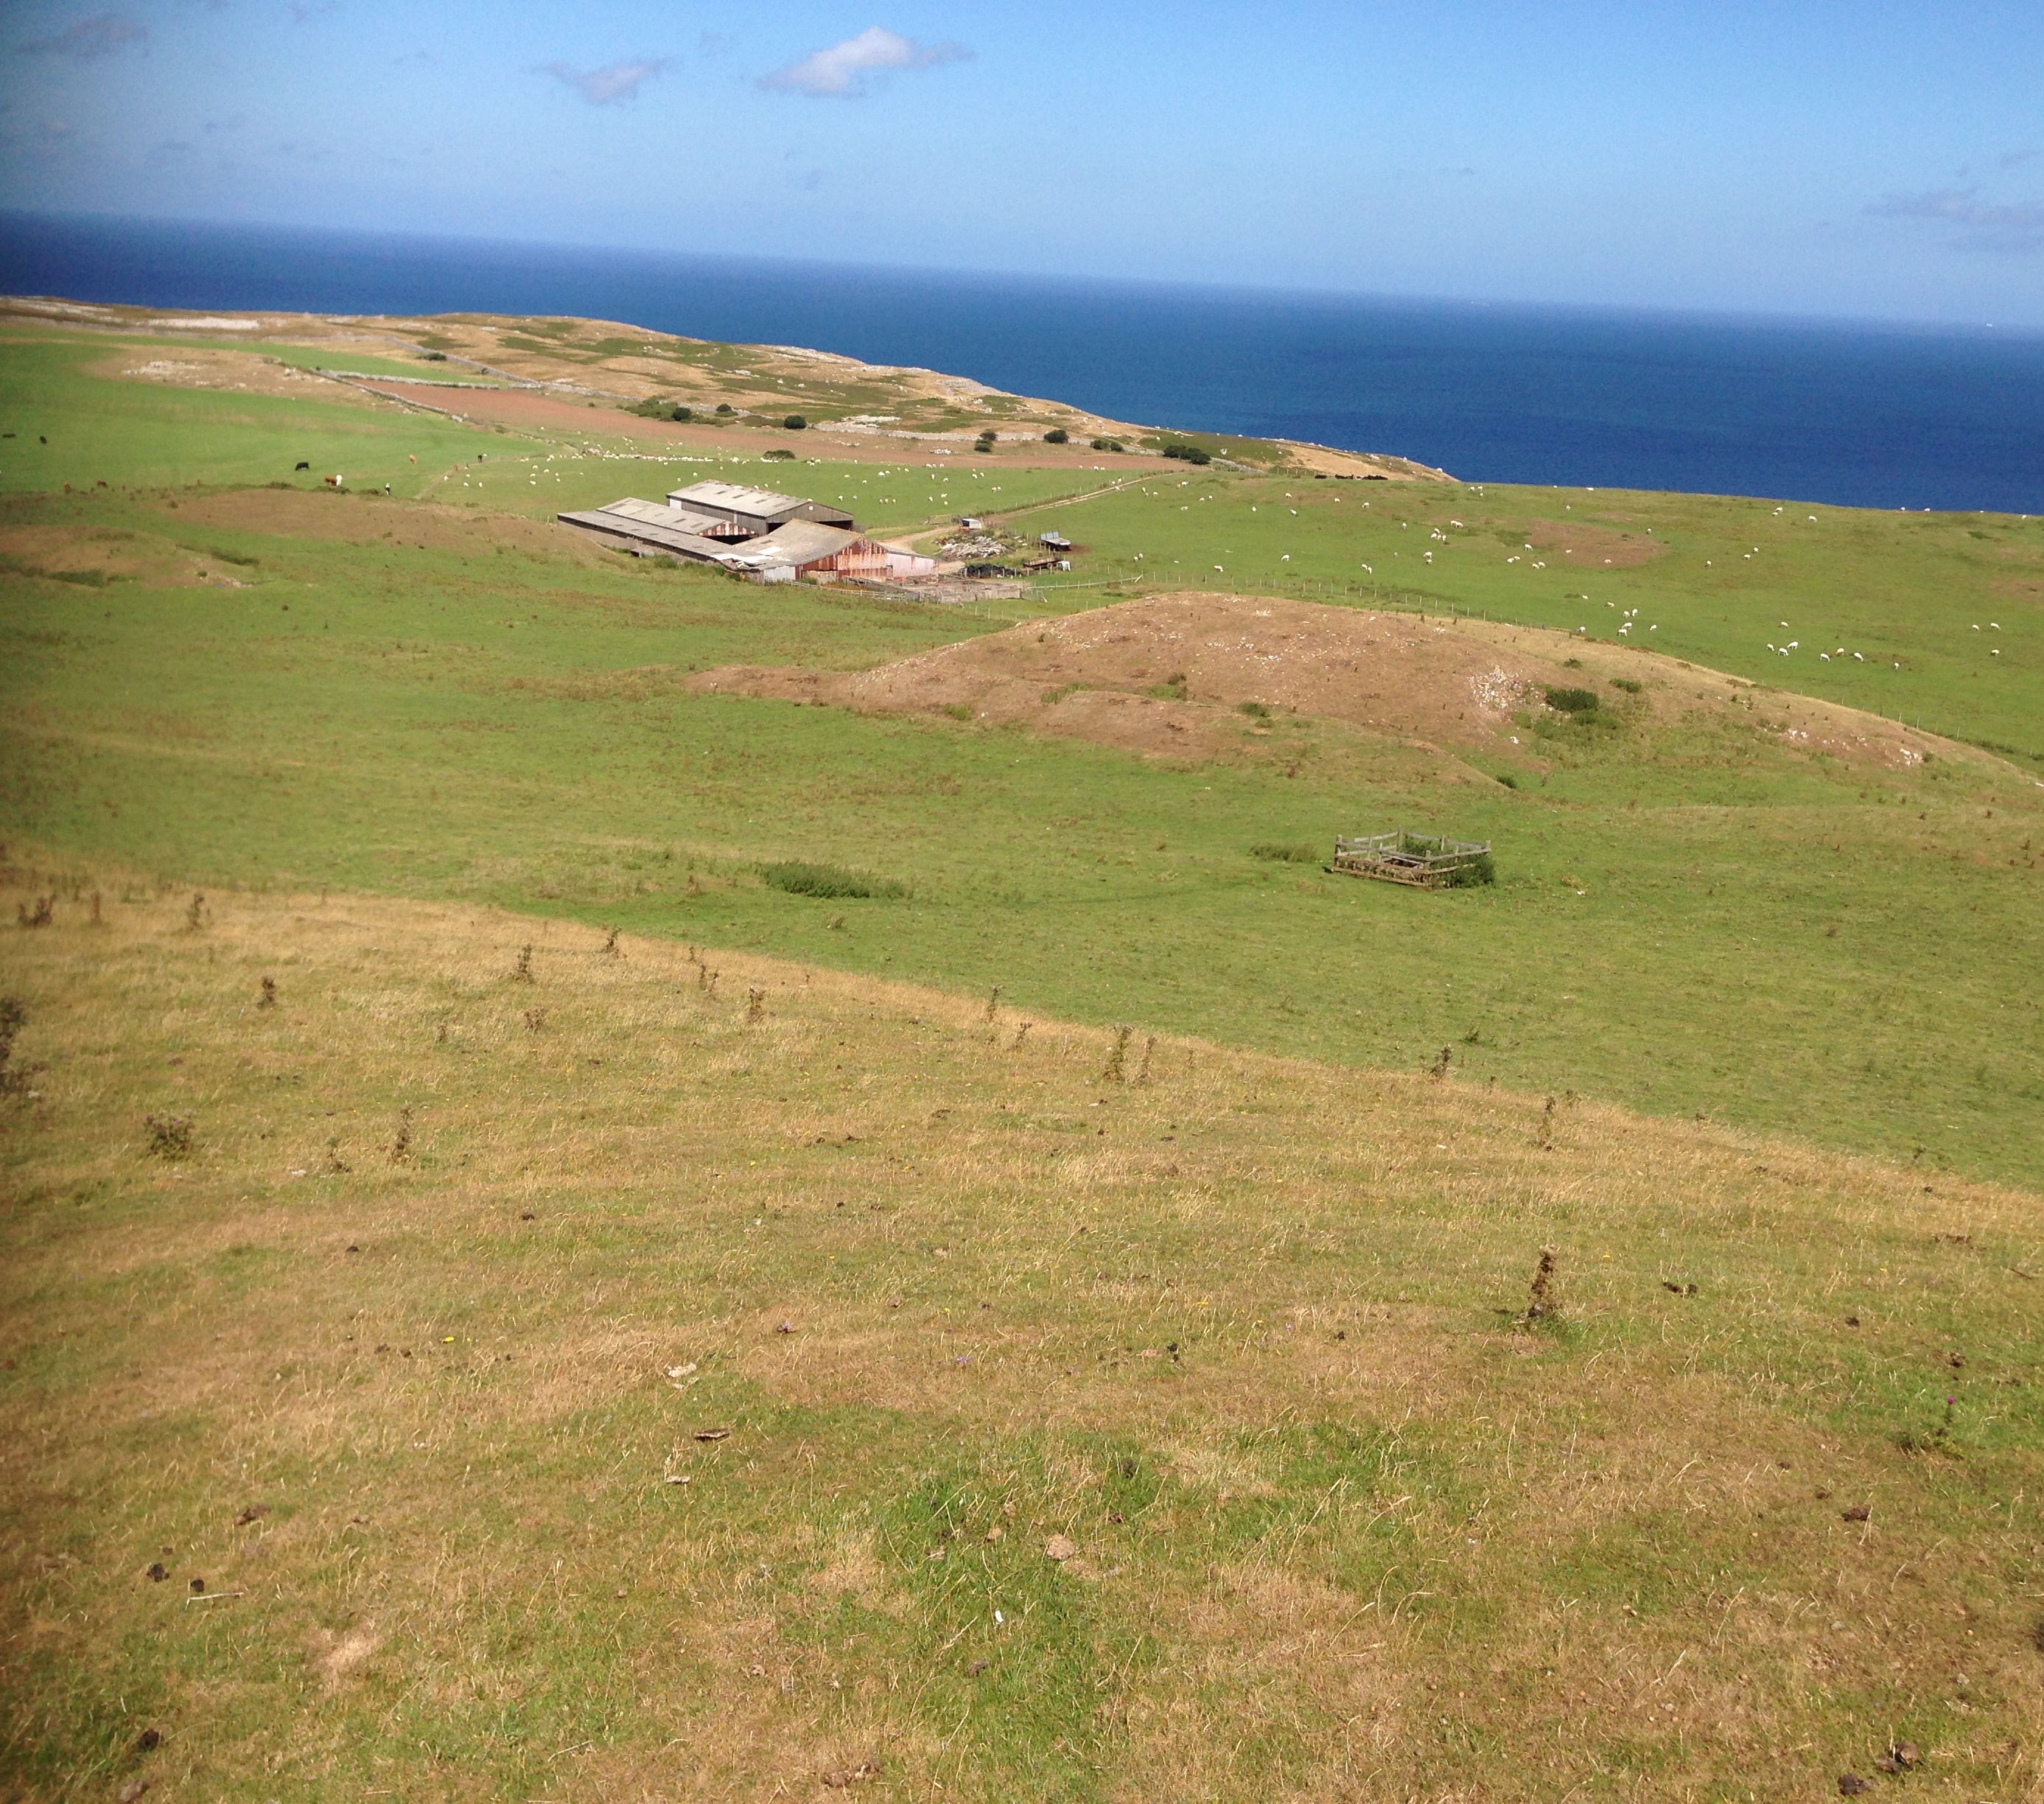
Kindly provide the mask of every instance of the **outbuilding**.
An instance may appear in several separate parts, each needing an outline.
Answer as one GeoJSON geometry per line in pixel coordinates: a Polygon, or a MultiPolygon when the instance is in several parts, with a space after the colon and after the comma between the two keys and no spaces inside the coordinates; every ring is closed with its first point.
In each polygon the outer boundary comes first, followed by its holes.
{"type": "Polygon", "coordinates": [[[855,529],[855,516],[840,508],[813,500],[717,481],[704,481],[668,494],[668,506],[704,515],[720,523],[715,537],[755,537],[792,522],[807,521],[843,529],[855,529]]]}

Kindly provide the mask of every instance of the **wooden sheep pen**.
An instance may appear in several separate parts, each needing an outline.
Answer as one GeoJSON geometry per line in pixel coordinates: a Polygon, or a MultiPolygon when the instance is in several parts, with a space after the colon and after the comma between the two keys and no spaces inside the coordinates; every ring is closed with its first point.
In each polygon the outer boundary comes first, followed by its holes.
{"type": "Polygon", "coordinates": [[[1467,842],[1401,830],[1353,838],[1338,837],[1331,871],[1431,890],[1494,882],[1490,842],[1467,842]]]}

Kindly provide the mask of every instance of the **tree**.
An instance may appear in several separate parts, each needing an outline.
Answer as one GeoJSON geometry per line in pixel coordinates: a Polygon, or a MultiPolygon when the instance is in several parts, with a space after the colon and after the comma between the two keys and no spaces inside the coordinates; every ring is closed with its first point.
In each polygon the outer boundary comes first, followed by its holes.
{"type": "Polygon", "coordinates": [[[1062,427],[1055,427],[1043,434],[1043,442],[1053,444],[1063,444],[1069,442],[1069,433],[1062,427]]]}
{"type": "Polygon", "coordinates": [[[799,414],[791,413],[782,419],[782,424],[784,428],[790,430],[801,430],[805,429],[808,423],[805,417],[799,414]]]}

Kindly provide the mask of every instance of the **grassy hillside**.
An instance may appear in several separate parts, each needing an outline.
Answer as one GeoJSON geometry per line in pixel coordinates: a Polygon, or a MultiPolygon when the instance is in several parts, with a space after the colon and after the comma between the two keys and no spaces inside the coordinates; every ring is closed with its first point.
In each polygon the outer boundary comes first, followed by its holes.
{"type": "MultiPolygon", "coordinates": [[[[186,890],[94,867],[40,925],[0,939],[0,990],[23,1004],[0,1100],[0,1491],[6,1788],[25,1798],[101,1798],[143,1779],[167,1798],[746,1798],[1736,1799],[1831,1795],[1850,1772],[1886,1797],[2036,1798],[2044,1677],[2036,1292],[2044,1266],[2034,1198],[1463,1079],[1355,1071],[1173,1038],[1131,1038],[811,968],[465,906],[186,890]]],[[[33,912],[47,875],[13,867],[0,900],[33,912]]]]}
{"type": "MultiPolygon", "coordinates": [[[[744,663],[851,670],[886,662],[1009,620],[806,590],[791,595],[619,560],[524,517],[741,465],[676,462],[676,447],[579,434],[501,434],[360,403],[319,402],[232,397],[81,375],[79,346],[9,343],[10,391],[99,421],[107,490],[18,495],[6,502],[3,833],[68,857],[113,858],[179,879],[465,897],[978,992],[998,983],[1020,1006],[1347,1063],[1420,1069],[1447,1045],[1472,1077],[1733,1121],[1958,1171],[2037,1182],[2044,973],[2035,934],[2039,789],[2016,769],[1955,756],[1904,771],[1804,756],[1735,712],[1634,725],[1614,694],[1609,732],[1566,731],[1538,710],[1517,752],[1477,764],[1306,717],[1280,716],[1224,759],[1155,758],[928,714],[889,718],[691,690],[691,672],[744,663]],[[1503,882],[1488,893],[1416,898],[1250,854],[1401,823],[1496,840],[1503,882]],[[324,465],[347,434],[363,435],[363,467],[398,470],[391,500],[233,488],[280,444],[324,465]],[[761,864],[794,856],[871,871],[909,894],[847,907],[763,883],[761,864]],[[197,489],[143,487],[164,445],[205,473],[197,489]]],[[[1854,535],[1886,535],[1900,658],[1838,688],[1975,737],[2017,734],[2040,696],[2036,646],[2013,607],[1977,679],[1944,652],[1983,581],[1970,525],[1842,514],[1802,531],[1803,606],[1855,607],[1875,555],[1827,556],[1854,535]]],[[[1419,505],[1546,507],[1544,498],[1346,483],[1190,475],[1177,506],[1137,490],[1046,514],[1088,545],[1077,579],[1112,576],[1109,532],[1131,518],[1163,534],[1131,547],[1181,561],[1245,520],[1385,560],[1377,541],[1424,540],[1419,505]]],[[[920,519],[947,506],[929,469],[870,462],[800,465],[802,484],[920,519]]],[[[978,475],[1030,499],[1101,478],[1012,464],[978,475]]],[[[1655,537],[1743,505],[1656,497],[1655,537]]],[[[1116,590],[1045,591],[1037,610],[1092,605],[1116,590]]],[[[1685,567],[1673,550],[1623,572],[1635,583],[1685,567]]],[[[1999,558],[2035,526],[1992,521],[1999,558]]]]}
{"type": "Polygon", "coordinates": [[[1729,498],[1434,484],[1370,485],[1196,474],[1147,482],[1058,519],[1091,547],[1089,568],[1235,591],[1260,590],[1476,614],[1627,643],[1992,745],[2042,775],[2044,765],[2044,517],[1961,514],[1892,514],[1729,498]]]}

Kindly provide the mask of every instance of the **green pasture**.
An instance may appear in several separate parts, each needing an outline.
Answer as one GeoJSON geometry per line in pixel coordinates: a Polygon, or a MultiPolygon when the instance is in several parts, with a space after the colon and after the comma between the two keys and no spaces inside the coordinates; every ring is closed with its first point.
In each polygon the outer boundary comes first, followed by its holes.
{"type": "Polygon", "coordinates": [[[1735,721],[1544,742],[1556,768],[1511,790],[1438,759],[1311,722],[1280,721],[1279,758],[1178,769],[1005,730],[687,692],[690,669],[747,661],[851,668],[907,655],[971,627],[936,610],[755,588],[686,571],[296,542],[193,528],[137,502],[71,497],[13,506],[11,517],[94,519],[238,557],[247,588],[161,590],[16,579],[6,608],[7,776],[0,831],[211,884],[348,886],[417,895],[463,895],[973,990],[1001,984],[1011,1006],[1355,1063],[1417,1065],[1447,1045],[1469,1076],[1714,1115],[1984,1173],[2037,1176],[2040,970],[2035,786],[1940,762],[1909,778],[1831,768],[1792,756],[1735,721]],[[1495,890],[1430,898],[1251,858],[1249,847],[1402,822],[1497,840],[1504,879],[1495,890]],[[831,903],[766,887],[756,866],[782,858],[843,864],[908,885],[908,900],[831,903]]]}
{"type": "MultiPolygon", "coordinates": [[[[1182,768],[942,718],[890,719],[687,691],[688,671],[734,662],[861,668],[986,626],[941,609],[745,587],[705,573],[513,554],[472,558],[399,544],[406,492],[542,516],[716,474],[801,488],[884,525],[1034,502],[1098,477],[1067,471],[674,459],[617,429],[551,442],[414,416],[94,381],[75,369],[106,344],[11,339],[0,359],[7,429],[51,431],[48,451],[0,443],[0,524],[55,523],[144,535],[236,560],[244,587],[166,590],[8,576],[0,616],[0,833],[53,852],[110,858],[207,884],[336,886],[491,901],[974,990],[1001,984],[1009,1006],[1353,1063],[1417,1066],[1447,1048],[1470,1077],[1790,1130],[1815,1141],[2034,1182],[2043,1171],[2044,953],[2035,935],[2044,791],[2027,770],[1941,761],[1905,776],[1796,758],[1734,721],[1546,737],[1512,789],[1453,761],[1312,721],[1279,721],[1273,756],[1182,768]],[[144,493],[20,494],[21,488],[267,482],[296,456],[394,482],[391,543],[352,547],[198,528],[144,493]],[[1424,898],[1250,857],[1250,847],[1401,825],[1496,840],[1502,881],[1492,890],[1424,898]],[[784,859],[846,865],[907,886],[905,899],[831,902],[766,887],[757,867],[784,859]]],[[[1344,566],[1374,564],[1383,594],[1612,634],[1624,610],[1660,648],[1992,743],[2028,745],[2043,701],[2035,607],[1993,587],[2036,567],[2037,522],[1858,514],[1680,497],[1583,496],[1189,474],[1034,516],[1087,544],[1078,575],[1196,575],[1370,604],[1344,566]],[[1506,564],[1506,534],[1572,514],[1577,502],[1670,544],[1657,561],[1605,578],[1506,564]],[[1741,650],[1769,618],[1815,621],[1787,660],[1741,650]],[[1809,651],[1825,639],[1886,658],[1823,665],[1809,651]],[[1726,545],[1764,548],[1721,575],[1726,545]]]]}
{"type": "Polygon", "coordinates": [[[2044,518],[1971,514],[1900,514],[1727,498],[1611,491],[1244,478],[1190,471],[1159,478],[1060,514],[1057,527],[1089,548],[1075,575],[1140,576],[1151,583],[1288,593],[1337,602],[1470,613],[1623,642],[1981,742],[2044,767],[2044,518]],[[1596,551],[1570,559],[1549,535],[1585,526],[1665,548],[1633,567],[1605,567],[1596,551]]]}
{"type": "MultiPolygon", "coordinates": [[[[591,409],[587,430],[539,432],[471,426],[426,413],[375,410],[321,402],[187,389],[89,375],[83,368],[125,349],[171,350],[188,342],[36,333],[0,337],[0,494],[93,487],[96,483],[149,487],[289,483],[310,487],[337,471],[357,489],[392,485],[394,494],[469,502],[532,515],[597,506],[631,492],[657,500],[672,487],[713,478],[772,487],[794,483],[820,498],[839,500],[878,530],[893,532],[938,523],[954,514],[1031,506],[1102,487],[1114,474],[1019,467],[996,456],[918,457],[882,466],[813,458],[766,461],[756,450],[677,448],[671,440],[633,434],[632,421],[610,408],[591,409]]],[[[302,347],[233,344],[305,366],[413,376],[442,367],[302,347]]]]}
{"type": "MultiPolygon", "coordinates": [[[[934,460],[926,452],[901,463],[879,465],[818,458],[767,461],[755,449],[674,445],[672,441],[619,437],[614,413],[590,436],[497,441],[478,463],[473,453],[423,488],[434,499],[478,503],[513,512],[542,515],[597,507],[628,493],[658,502],[674,488],[709,479],[787,490],[843,506],[869,530],[889,535],[943,524],[955,517],[1031,507],[1101,489],[1116,479],[1112,472],[1013,467],[978,458],[934,460]]],[[[1050,529],[1056,517],[1047,517],[1037,530],[1050,529]]]]}
{"type": "Polygon", "coordinates": [[[478,387],[501,387],[505,385],[462,363],[428,361],[418,356],[383,356],[348,351],[323,344],[293,345],[266,341],[242,347],[301,368],[336,371],[355,375],[454,382],[478,387]]]}
{"type": "Polygon", "coordinates": [[[200,483],[249,486],[279,480],[306,482],[337,471],[358,487],[391,483],[397,493],[416,493],[422,473],[472,456],[476,432],[432,415],[353,407],[312,400],[190,389],[86,375],[79,367],[134,347],[126,340],[10,337],[0,339],[0,429],[14,436],[0,441],[0,495],[110,485],[172,487],[200,483]],[[311,464],[311,476],[294,475],[301,460],[311,464]]]}

